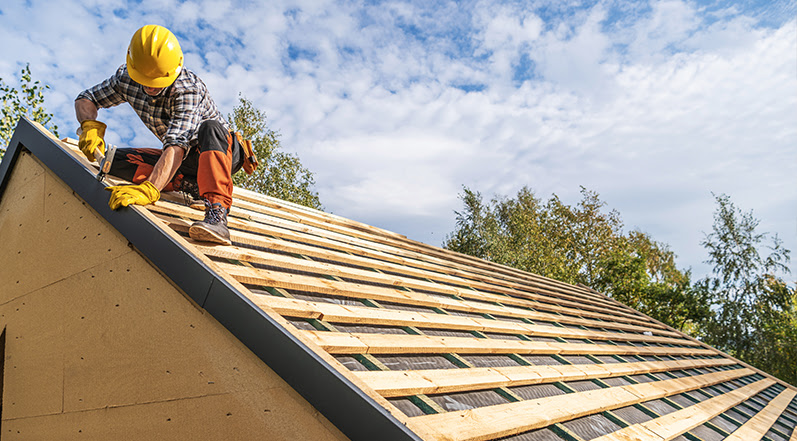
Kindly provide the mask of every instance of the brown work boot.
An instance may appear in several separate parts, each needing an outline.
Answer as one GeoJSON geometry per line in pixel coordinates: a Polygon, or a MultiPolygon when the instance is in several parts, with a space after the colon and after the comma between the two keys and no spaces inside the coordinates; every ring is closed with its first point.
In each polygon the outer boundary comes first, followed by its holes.
{"type": "Polygon", "coordinates": [[[227,225],[227,216],[228,210],[219,203],[212,204],[205,198],[205,217],[203,221],[193,223],[189,230],[189,236],[196,241],[211,242],[220,244],[231,245],[230,234],[227,225]]]}

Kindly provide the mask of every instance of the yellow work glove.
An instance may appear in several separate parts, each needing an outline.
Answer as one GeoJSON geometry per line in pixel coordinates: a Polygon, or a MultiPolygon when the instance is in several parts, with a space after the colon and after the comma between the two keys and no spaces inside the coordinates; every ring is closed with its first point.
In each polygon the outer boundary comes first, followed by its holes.
{"type": "Polygon", "coordinates": [[[106,127],[104,123],[94,120],[84,120],[81,124],[81,131],[79,139],[79,148],[90,161],[95,161],[96,159],[94,155],[95,150],[99,149],[100,153],[105,154],[105,145],[104,138],[106,127]]]}
{"type": "Polygon", "coordinates": [[[149,181],[146,181],[138,185],[126,185],[106,187],[106,190],[111,191],[111,196],[109,201],[109,205],[111,209],[115,210],[123,206],[128,206],[132,204],[141,205],[145,205],[153,203],[159,200],[160,194],[159,190],[149,181]]]}

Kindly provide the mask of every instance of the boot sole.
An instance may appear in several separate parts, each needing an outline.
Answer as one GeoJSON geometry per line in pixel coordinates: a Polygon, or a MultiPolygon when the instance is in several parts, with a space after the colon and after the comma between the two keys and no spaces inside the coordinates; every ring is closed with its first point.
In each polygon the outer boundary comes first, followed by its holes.
{"type": "Polygon", "coordinates": [[[231,245],[231,240],[220,236],[200,226],[193,225],[189,229],[189,236],[196,241],[207,242],[215,243],[225,245],[231,245]]]}

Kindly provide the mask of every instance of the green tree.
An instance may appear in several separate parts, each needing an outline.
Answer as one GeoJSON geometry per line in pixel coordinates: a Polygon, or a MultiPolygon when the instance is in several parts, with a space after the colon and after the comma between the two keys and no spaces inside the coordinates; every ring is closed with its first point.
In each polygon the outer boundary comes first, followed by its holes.
{"type": "Polygon", "coordinates": [[[481,194],[465,188],[461,198],[465,206],[463,212],[456,212],[457,228],[447,239],[444,245],[448,249],[571,283],[594,284],[599,270],[596,263],[601,255],[607,252],[613,237],[619,233],[622,225],[617,212],[602,213],[601,209],[604,205],[596,193],[582,188],[582,199],[576,207],[565,204],[555,195],[544,204],[530,189],[523,187],[515,198],[494,198],[490,203],[484,203],[481,194]]]}
{"type": "MultiPolygon", "coordinates": [[[[45,111],[44,104],[44,90],[49,89],[49,85],[43,85],[38,81],[33,81],[29,63],[21,71],[19,89],[9,86],[0,77],[0,91],[3,103],[2,116],[0,120],[0,137],[2,141],[0,148],[0,157],[1,159],[10,141],[19,119],[22,116],[46,126],[51,122],[53,115],[45,111]]],[[[48,129],[58,136],[57,126],[53,124],[48,129]]]]}
{"type": "Polygon", "coordinates": [[[619,214],[615,209],[604,213],[605,202],[601,201],[597,193],[581,187],[582,198],[574,208],[565,204],[554,194],[547,204],[543,220],[543,232],[551,238],[553,249],[558,252],[554,256],[559,268],[554,268],[551,277],[569,281],[571,283],[581,283],[588,286],[594,286],[601,277],[604,269],[603,265],[621,237],[623,224],[619,214]]]}
{"type": "Polygon", "coordinates": [[[605,210],[606,206],[597,193],[581,187],[582,199],[574,206],[566,205],[556,194],[544,203],[529,188],[522,188],[515,198],[494,198],[486,204],[480,193],[465,188],[461,198],[465,208],[456,214],[456,229],[447,238],[443,246],[449,249],[572,284],[581,283],[612,296],[622,302],[679,329],[691,329],[708,314],[707,303],[690,286],[690,274],[677,269],[674,255],[665,244],[655,242],[646,234],[636,231],[624,235],[621,217],[616,210],[605,210]]]}
{"type": "Polygon", "coordinates": [[[490,249],[498,245],[497,223],[489,208],[484,206],[482,195],[465,187],[460,197],[464,205],[464,210],[460,212],[455,211],[457,229],[448,236],[443,246],[448,249],[486,260],[492,260],[491,256],[495,254],[490,249]]]}
{"type": "Polygon", "coordinates": [[[756,232],[760,221],[754,217],[752,212],[743,212],[735,206],[727,195],[714,196],[717,204],[712,232],[706,235],[701,244],[707,249],[709,256],[707,263],[714,265],[712,274],[695,283],[695,289],[704,293],[712,302],[712,314],[705,322],[701,330],[703,341],[780,378],[793,383],[797,382],[797,294],[778,274],[789,274],[787,264],[790,259],[790,250],[783,247],[782,242],[777,236],[756,232]]]}
{"type": "Polygon", "coordinates": [[[691,272],[679,270],[675,263],[675,255],[666,244],[654,241],[648,234],[632,230],[628,235],[616,238],[611,250],[600,264],[602,268],[601,275],[594,286],[596,290],[604,292],[621,302],[649,316],[673,327],[691,334],[695,333],[700,323],[710,315],[709,301],[705,292],[691,289],[691,272]]]}
{"type": "Polygon", "coordinates": [[[622,222],[617,211],[603,212],[604,203],[598,194],[581,187],[582,198],[576,206],[565,205],[555,194],[545,203],[528,188],[524,187],[518,193],[516,198],[495,198],[488,203],[484,202],[480,193],[465,188],[461,198],[464,204],[464,211],[456,212],[457,229],[449,236],[444,244],[446,248],[570,283],[581,283],[591,286],[599,280],[602,269],[601,264],[612,249],[617,238],[621,236],[622,222]]]}
{"type": "Polygon", "coordinates": [[[239,104],[233,108],[233,113],[228,118],[235,130],[241,132],[245,138],[250,139],[259,162],[257,170],[251,175],[241,172],[234,175],[234,184],[250,190],[317,209],[323,208],[320,202],[317,192],[313,190],[314,180],[313,173],[303,167],[297,156],[281,151],[281,145],[279,139],[279,134],[268,128],[266,114],[253,106],[252,102],[243,97],[239,97],[239,104]]]}

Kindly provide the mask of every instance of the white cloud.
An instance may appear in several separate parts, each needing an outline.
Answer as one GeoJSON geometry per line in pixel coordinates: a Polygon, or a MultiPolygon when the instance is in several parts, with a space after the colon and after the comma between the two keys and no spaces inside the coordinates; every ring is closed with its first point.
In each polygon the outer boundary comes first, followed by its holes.
{"type": "Polygon", "coordinates": [[[701,26],[701,21],[697,14],[696,5],[679,0],[664,0],[666,1],[653,2],[651,15],[640,20],[632,27],[630,36],[632,40],[629,44],[629,52],[632,58],[645,61],[653,59],[661,60],[678,49],[678,45],[688,38],[691,34],[701,26]]]}
{"type": "MultiPolygon", "coordinates": [[[[0,18],[0,37],[5,51],[0,63],[0,78],[9,79],[29,60],[36,76],[53,87],[46,101],[68,133],[75,126],[71,101],[78,92],[110,75],[122,63],[131,32],[143,24],[155,21],[171,27],[180,36],[188,67],[201,74],[224,113],[230,113],[240,91],[266,112],[273,128],[281,131],[284,148],[297,153],[314,173],[323,204],[336,213],[436,244],[453,228],[454,210],[460,209],[456,195],[463,184],[483,193],[512,195],[525,184],[546,199],[554,191],[568,203],[577,203],[580,184],[599,192],[612,208],[618,208],[629,228],[637,227],[672,245],[682,264],[698,268],[704,257],[698,241],[711,226],[712,192],[729,193],[740,208],[754,210],[766,231],[779,232],[791,249],[797,249],[797,129],[793,120],[797,102],[797,42],[794,18],[773,28],[759,25],[759,19],[795,9],[781,0],[765,11],[749,11],[742,2],[712,11],[692,1],[602,2],[586,9],[577,2],[540,1],[520,7],[514,2],[480,1],[469,10],[458,3],[395,1],[371,5],[330,1],[280,1],[250,4],[204,0],[132,6],[121,0],[88,5],[67,0],[57,3],[4,6],[0,18]],[[523,83],[513,77],[524,56],[533,62],[523,83]],[[289,46],[307,53],[292,61],[289,46]]],[[[100,114],[110,126],[110,142],[151,146],[157,143],[130,111],[120,108],[100,114]]]]}
{"type": "Polygon", "coordinates": [[[539,70],[546,80],[585,96],[596,97],[605,97],[613,87],[613,76],[616,70],[615,64],[606,63],[611,45],[610,37],[602,32],[601,24],[606,18],[606,11],[599,6],[591,10],[584,24],[573,30],[573,35],[564,35],[560,32],[548,32],[539,47],[533,47],[530,56],[538,62],[539,70]]]}

